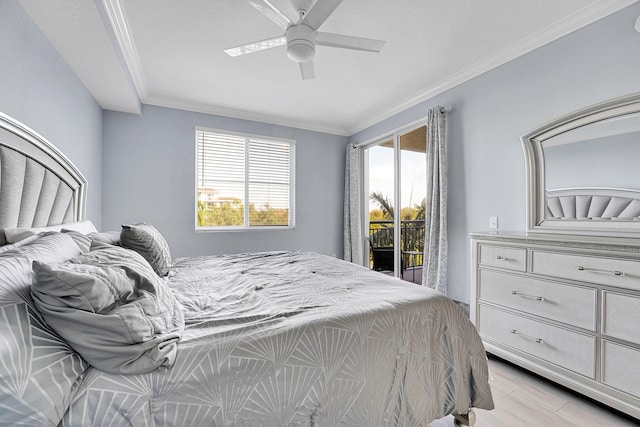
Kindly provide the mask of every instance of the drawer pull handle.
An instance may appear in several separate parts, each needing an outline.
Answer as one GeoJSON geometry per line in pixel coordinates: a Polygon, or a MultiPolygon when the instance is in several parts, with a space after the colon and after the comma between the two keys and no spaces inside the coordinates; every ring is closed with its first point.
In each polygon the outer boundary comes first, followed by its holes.
{"type": "Polygon", "coordinates": [[[531,295],[519,292],[519,291],[514,290],[510,292],[513,295],[521,296],[525,298],[535,299],[537,301],[545,301],[545,298],[541,296],[539,296],[531,295]]]}
{"type": "Polygon", "coordinates": [[[501,260],[506,261],[508,260],[508,258],[501,255],[497,255],[496,258],[497,260],[501,260]]]}
{"type": "Polygon", "coordinates": [[[531,340],[537,343],[544,343],[543,339],[539,338],[535,338],[521,333],[514,329],[511,329],[510,332],[523,338],[531,340]]]}
{"type": "Polygon", "coordinates": [[[614,270],[609,270],[590,268],[586,268],[582,266],[577,267],[579,271],[586,271],[594,273],[603,274],[608,274],[618,276],[625,276],[625,273],[620,271],[614,270]]]}

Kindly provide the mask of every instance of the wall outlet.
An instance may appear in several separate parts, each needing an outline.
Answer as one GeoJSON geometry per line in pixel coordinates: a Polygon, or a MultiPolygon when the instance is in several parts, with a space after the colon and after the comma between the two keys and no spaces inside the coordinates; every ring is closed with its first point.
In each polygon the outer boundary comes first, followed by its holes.
{"type": "Polygon", "coordinates": [[[498,228],[498,217],[494,216],[490,217],[489,218],[489,229],[492,229],[497,230],[498,228]]]}

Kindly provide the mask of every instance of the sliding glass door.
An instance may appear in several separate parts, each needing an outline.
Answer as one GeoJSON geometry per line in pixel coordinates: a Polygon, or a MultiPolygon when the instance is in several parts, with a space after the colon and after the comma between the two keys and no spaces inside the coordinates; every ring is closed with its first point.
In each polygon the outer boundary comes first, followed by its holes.
{"type": "Polygon", "coordinates": [[[364,148],[364,191],[366,199],[364,205],[365,239],[368,243],[369,265],[372,269],[417,283],[421,283],[424,246],[424,230],[426,183],[426,127],[417,125],[394,133],[371,143],[364,148]]]}

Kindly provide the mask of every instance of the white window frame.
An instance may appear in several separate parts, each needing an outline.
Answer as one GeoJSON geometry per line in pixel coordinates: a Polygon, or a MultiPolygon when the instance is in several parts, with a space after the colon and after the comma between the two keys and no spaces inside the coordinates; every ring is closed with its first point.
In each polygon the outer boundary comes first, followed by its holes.
{"type": "Polygon", "coordinates": [[[195,127],[194,135],[195,161],[194,202],[194,221],[196,232],[242,231],[283,230],[291,230],[295,228],[296,209],[295,198],[295,179],[296,171],[295,166],[296,150],[296,140],[232,131],[221,129],[199,127],[195,127]],[[198,223],[198,166],[199,161],[198,144],[198,132],[206,132],[237,137],[245,139],[245,193],[243,202],[244,208],[244,224],[236,226],[200,226],[198,223]],[[272,142],[285,143],[290,145],[289,206],[289,212],[288,225],[274,226],[253,226],[249,225],[249,193],[248,189],[249,181],[249,140],[259,140],[272,142]]]}

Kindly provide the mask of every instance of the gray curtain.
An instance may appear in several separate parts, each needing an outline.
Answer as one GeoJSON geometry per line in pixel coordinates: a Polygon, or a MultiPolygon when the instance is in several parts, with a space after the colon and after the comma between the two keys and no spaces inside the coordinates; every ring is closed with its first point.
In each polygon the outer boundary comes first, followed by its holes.
{"type": "Polygon", "coordinates": [[[363,264],[363,259],[362,230],[361,223],[362,219],[361,204],[361,177],[362,149],[353,145],[349,144],[346,149],[345,191],[344,212],[344,260],[359,264],[363,264]]]}
{"type": "Polygon", "coordinates": [[[427,181],[426,204],[427,210],[425,220],[425,246],[422,284],[446,294],[447,256],[448,247],[447,234],[447,178],[446,129],[446,110],[440,106],[428,111],[427,124],[426,153],[427,157],[427,181]]]}

